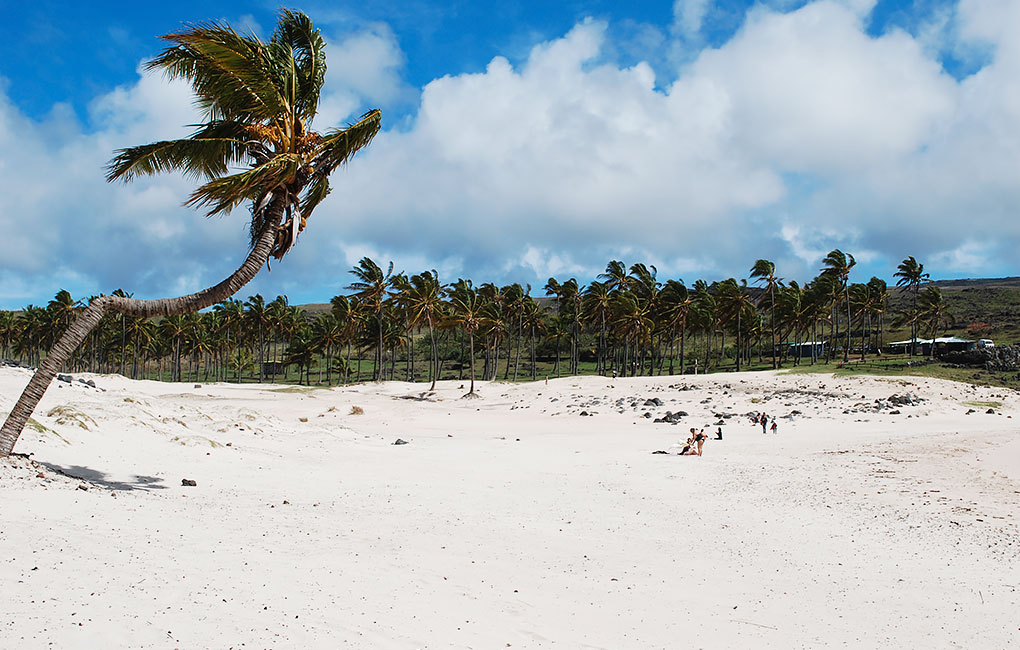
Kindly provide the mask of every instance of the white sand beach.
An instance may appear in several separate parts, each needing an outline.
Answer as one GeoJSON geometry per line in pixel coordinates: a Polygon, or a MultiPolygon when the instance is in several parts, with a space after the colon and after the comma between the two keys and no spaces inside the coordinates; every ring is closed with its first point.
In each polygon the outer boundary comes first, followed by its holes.
{"type": "MultiPolygon", "coordinates": [[[[54,382],[14,451],[31,456],[0,462],[0,585],[0,648],[605,648],[1020,648],[1020,400],[1015,392],[926,379],[838,379],[821,374],[746,373],[695,377],[569,378],[529,384],[478,383],[479,399],[464,399],[462,382],[444,382],[429,396],[424,386],[392,382],[326,390],[277,386],[141,382],[108,375],[75,375],[97,384],[54,382]],[[684,440],[692,425],[713,433],[721,420],[725,439],[707,441],[702,458],[654,454],[684,440]],[[744,415],[755,410],[778,416],[779,433],[765,435],[744,415]],[[680,409],[688,413],[676,426],[652,420],[680,409]]],[[[7,413],[30,376],[28,370],[0,368],[0,412],[7,413]]]]}

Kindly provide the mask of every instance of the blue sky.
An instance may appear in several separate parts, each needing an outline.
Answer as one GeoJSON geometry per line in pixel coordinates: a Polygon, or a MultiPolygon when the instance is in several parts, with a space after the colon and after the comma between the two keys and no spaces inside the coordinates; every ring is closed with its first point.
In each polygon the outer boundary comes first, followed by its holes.
{"type": "MultiPolygon", "coordinates": [[[[857,256],[860,281],[874,275],[889,279],[899,260],[914,254],[938,278],[1017,275],[1020,192],[1020,99],[1013,88],[1020,66],[1020,4],[1003,0],[825,0],[511,3],[413,2],[309,2],[298,5],[321,27],[330,45],[326,94],[317,127],[342,123],[370,107],[382,107],[386,126],[374,144],[336,176],[336,191],[317,212],[292,254],[240,293],[288,294],[294,302],[326,301],[349,283],[348,269],[364,254],[408,272],[437,268],[444,280],[517,281],[541,287],[549,276],[589,281],[611,259],[656,264],[662,278],[742,278],[757,257],[773,259],[787,279],[809,280],[823,255],[836,246],[857,256]]],[[[45,302],[61,287],[79,296],[122,288],[144,298],[200,289],[228,274],[245,254],[245,211],[212,221],[180,206],[191,184],[166,176],[125,186],[103,183],[102,166],[116,148],[184,134],[195,117],[186,88],[139,72],[141,62],[160,51],[157,35],[178,29],[182,22],[216,19],[266,35],[275,23],[276,2],[74,3],[4,3],[0,35],[0,217],[9,249],[0,262],[0,308],[45,302]]]]}

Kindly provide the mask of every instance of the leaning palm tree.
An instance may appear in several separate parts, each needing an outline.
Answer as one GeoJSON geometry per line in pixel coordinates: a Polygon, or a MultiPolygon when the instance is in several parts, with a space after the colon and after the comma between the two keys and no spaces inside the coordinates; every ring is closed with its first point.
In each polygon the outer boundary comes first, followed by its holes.
{"type": "Polygon", "coordinates": [[[188,197],[187,205],[206,208],[210,215],[226,213],[245,202],[251,205],[250,253],[238,270],[215,286],[178,298],[147,300],[105,295],[94,299],[56,344],[34,375],[0,431],[0,458],[10,454],[23,428],[55,374],[107,312],[147,317],[194,312],[227,299],[251,280],[268,261],[270,255],[279,260],[290,250],[314,209],[330,192],[328,176],[370,142],[380,128],[380,113],[376,109],[365,114],[354,124],[320,134],[311,129],[325,75],[325,43],[306,15],[282,9],[274,35],[267,41],[238,33],[225,24],[213,22],[187,26],[183,31],[162,37],[172,45],[147,64],[148,70],[161,70],[172,79],[189,81],[207,120],[189,137],[119,150],[108,167],[108,180],[126,180],[173,170],[207,180],[188,197]]]}

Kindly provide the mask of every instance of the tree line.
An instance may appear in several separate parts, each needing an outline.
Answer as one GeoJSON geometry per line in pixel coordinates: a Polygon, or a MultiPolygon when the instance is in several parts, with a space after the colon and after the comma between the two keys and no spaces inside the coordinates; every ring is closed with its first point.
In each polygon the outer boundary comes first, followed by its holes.
{"type": "MultiPolygon", "coordinates": [[[[540,361],[549,366],[543,375],[563,376],[588,372],[625,375],[676,374],[732,366],[736,371],[752,363],[754,355],[771,366],[832,361],[840,351],[844,362],[858,352],[861,358],[883,346],[890,296],[886,282],[876,277],[862,283],[850,282],[854,257],[837,249],[826,255],[818,276],[803,284],[778,277],[774,263],[760,258],[750,267],[748,280],[696,281],[689,287],[680,279],[659,280],[655,266],[609,261],[604,272],[587,284],[550,278],[541,291],[550,299],[541,304],[528,285],[475,284],[467,278],[445,285],[434,270],[412,275],[385,270],[366,256],[351,271],[353,278],[345,294],[332,297],[329,311],[312,316],[280,295],[268,302],[258,293],[245,301],[226,299],[207,312],[151,318],[112,313],[105,316],[63,368],[68,371],[115,372],[129,377],[177,381],[314,381],[329,385],[369,379],[436,380],[440,377],[470,379],[473,393],[476,374],[487,380],[538,379],[540,361]]],[[[85,306],[63,289],[44,307],[29,305],[19,312],[0,311],[0,352],[6,358],[35,366],[85,306]]],[[[934,337],[949,324],[942,295],[920,263],[910,256],[897,267],[897,285],[908,291],[909,304],[892,316],[896,326],[908,326],[912,337],[934,337]]]]}

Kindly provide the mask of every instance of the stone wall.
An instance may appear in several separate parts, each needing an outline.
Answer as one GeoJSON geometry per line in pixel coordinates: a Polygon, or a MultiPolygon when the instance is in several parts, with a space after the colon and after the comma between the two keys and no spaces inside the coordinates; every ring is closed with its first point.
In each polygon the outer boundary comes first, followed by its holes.
{"type": "Polygon", "coordinates": [[[977,348],[966,351],[948,353],[941,358],[944,362],[967,366],[980,366],[987,370],[1013,371],[1020,370],[1020,346],[996,346],[995,347],[977,348]]]}

